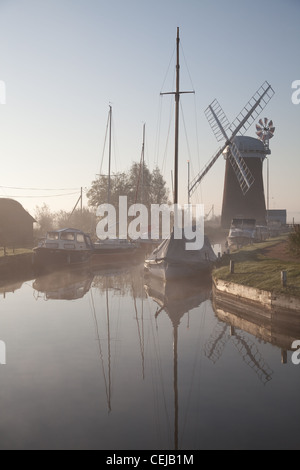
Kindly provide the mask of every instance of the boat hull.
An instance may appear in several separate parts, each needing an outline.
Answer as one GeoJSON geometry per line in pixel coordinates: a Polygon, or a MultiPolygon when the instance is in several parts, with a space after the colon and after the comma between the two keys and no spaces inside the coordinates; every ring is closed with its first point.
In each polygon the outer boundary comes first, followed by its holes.
{"type": "Polygon", "coordinates": [[[76,266],[80,266],[84,265],[88,263],[92,255],[93,251],[91,250],[70,250],[54,249],[42,247],[34,248],[34,255],[33,264],[35,268],[42,269],[50,269],[64,267],[76,266]]]}
{"type": "Polygon", "coordinates": [[[145,272],[149,274],[165,281],[183,278],[189,278],[196,277],[202,275],[210,275],[212,270],[212,266],[211,262],[196,263],[192,264],[186,263],[171,263],[165,260],[157,261],[150,260],[144,263],[145,272]]]}
{"type": "Polygon", "coordinates": [[[253,236],[235,236],[231,237],[228,237],[228,242],[229,246],[243,246],[248,245],[252,243],[254,243],[255,240],[253,236]]]}

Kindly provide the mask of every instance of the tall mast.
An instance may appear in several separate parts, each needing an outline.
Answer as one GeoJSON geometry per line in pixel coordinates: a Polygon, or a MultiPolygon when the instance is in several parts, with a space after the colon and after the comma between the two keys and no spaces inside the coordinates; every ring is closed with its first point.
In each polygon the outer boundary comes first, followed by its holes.
{"type": "Polygon", "coordinates": [[[143,135],[142,152],[142,180],[141,197],[141,202],[143,205],[144,193],[144,156],[145,138],[145,122],[143,125],[143,135]]]}
{"type": "Polygon", "coordinates": [[[179,134],[179,108],[180,94],[185,93],[195,93],[194,91],[180,92],[180,74],[179,51],[180,42],[179,31],[179,27],[177,27],[177,31],[176,48],[177,52],[176,54],[177,58],[176,63],[176,92],[161,93],[161,95],[168,94],[175,94],[175,141],[174,176],[174,204],[178,204],[178,164],[179,134]]]}
{"type": "Polygon", "coordinates": [[[109,109],[109,158],[108,177],[108,187],[107,202],[109,205],[110,201],[110,197],[111,181],[111,139],[112,121],[112,107],[110,104],[109,109]]]}
{"type": "Polygon", "coordinates": [[[190,193],[189,189],[190,185],[190,161],[188,160],[187,164],[188,162],[188,204],[190,204],[190,193]]]}
{"type": "Polygon", "coordinates": [[[179,26],[177,29],[177,34],[176,45],[177,51],[176,74],[176,81],[175,104],[175,152],[174,175],[175,179],[174,183],[174,204],[178,204],[178,155],[179,133],[179,115],[180,85],[180,75],[179,52],[179,47],[180,43],[179,32],[179,26]]]}

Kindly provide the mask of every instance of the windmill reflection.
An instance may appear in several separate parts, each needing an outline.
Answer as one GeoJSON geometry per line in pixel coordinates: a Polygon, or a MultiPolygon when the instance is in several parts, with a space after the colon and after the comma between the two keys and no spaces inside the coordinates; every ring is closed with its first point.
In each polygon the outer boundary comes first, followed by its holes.
{"type": "Polygon", "coordinates": [[[286,309],[268,308],[256,303],[243,301],[234,296],[224,293],[219,293],[214,287],[213,292],[213,307],[216,315],[219,321],[214,331],[206,344],[205,350],[206,356],[215,363],[220,358],[225,347],[228,342],[232,342],[245,363],[254,371],[261,382],[265,384],[272,379],[273,372],[264,359],[254,341],[249,334],[265,343],[269,343],[281,350],[281,360],[284,365],[287,361],[287,352],[291,350],[291,346],[294,340],[300,338],[300,319],[297,313],[286,309]]]}
{"type": "Polygon", "coordinates": [[[148,297],[152,298],[158,305],[155,315],[156,319],[164,311],[168,316],[171,321],[173,328],[173,378],[174,400],[174,449],[178,451],[178,441],[179,425],[178,421],[179,413],[178,371],[178,330],[183,316],[191,310],[197,308],[201,304],[210,298],[212,286],[210,278],[183,279],[179,279],[171,281],[163,281],[153,276],[149,276],[146,280],[145,287],[148,297]]]}

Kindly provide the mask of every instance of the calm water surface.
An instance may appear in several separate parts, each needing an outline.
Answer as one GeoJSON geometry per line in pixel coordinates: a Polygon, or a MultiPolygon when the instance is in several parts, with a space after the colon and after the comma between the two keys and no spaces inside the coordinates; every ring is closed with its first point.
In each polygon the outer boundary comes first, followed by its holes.
{"type": "MultiPolygon", "coordinates": [[[[0,287],[0,340],[6,343],[6,365],[0,365],[0,449],[102,449],[106,450],[143,449],[217,449],[300,448],[300,408],[299,403],[300,367],[291,363],[291,351],[287,351],[285,365],[282,360],[296,333],[249,321],[216,305],[212,296],[210,283],[199,280],[164,285],[144,276],[142,267],[113,268],[95,272],[63,272],[0,287]]],[[[300,331],[297,324],[293,331],[300,331]]]]}

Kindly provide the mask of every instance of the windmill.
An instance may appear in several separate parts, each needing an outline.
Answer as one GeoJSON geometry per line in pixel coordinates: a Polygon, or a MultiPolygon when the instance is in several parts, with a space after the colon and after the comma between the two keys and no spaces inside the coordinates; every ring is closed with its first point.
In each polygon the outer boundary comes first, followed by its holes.
{"type": "MultiPolygon", "coordinates": [[[[269,83],[265,81],[248,102],[231,125],[217,100],[214,100],[204,112],[212,129],[217,141],[225,140],[223,146],[219,148],[199,174],[194,179],[190,184],[189,189],[190,196],[193,194],[197,187],[216,162],[223,153],[226,160],[226,168],[223,201],[222,216],[222,226],[226,226],[230,225],[232,216],[240,215],[249,216],[247,209],[250,207],[254,215],[259,214],[259,218],[265,217],[266,207],[265,209],[264,194],[260,172],[249,158],[245,159],[245,157],[253,156],[251,137],[244,137],[244,135],[252,124],[257,118],[274,95],[274,91],[269,83]]],[[[264,145],[258,147],[255,142],[254,147],[255,153],[259,154],[261,162],[265,157],[266,150],[264,145]]]]}

